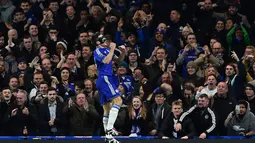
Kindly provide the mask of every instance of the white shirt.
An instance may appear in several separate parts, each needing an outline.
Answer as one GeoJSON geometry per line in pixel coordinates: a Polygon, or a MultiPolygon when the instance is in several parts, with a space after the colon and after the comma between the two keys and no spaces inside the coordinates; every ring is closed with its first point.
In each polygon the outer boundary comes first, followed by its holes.
{"type": "Polygon", "coordinates": [[[195,97],[196,99],[197,100],[200,95],[203,94],[207,94],[209,98],[213,97],[217,92],[217,88],[215,86],[215,89],[211,90],[207,87],[209,86],[204,87],[201,91],[202,92],[198,92],[197,90],[197,93],[195,97]]]}
{"type": "MultiPolygon", "coordinates": [[[[174,128],[178,122],[178,119],[173,118],[174,124],[174,128]]],[[[172,134],[175,138],[179,137],[177,136],[177,132],[174,130],[172,134]]]]}
{"type": "Polygon", "coordinates": [[[56,117],[56,109],[57,105],[55,101],[54,103],[50,104],[48,104],[49,111],[50,113],[50,117],[51,119],[55,119],[56,117]]]}

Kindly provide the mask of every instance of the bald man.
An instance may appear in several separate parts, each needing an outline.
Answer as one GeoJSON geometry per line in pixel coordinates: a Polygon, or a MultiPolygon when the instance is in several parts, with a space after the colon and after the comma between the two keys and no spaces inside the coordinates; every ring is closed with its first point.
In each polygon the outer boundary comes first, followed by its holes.
{"type": "Polygon", "coordinates": [[[212,100],[212,109],[215,113],[217,116],[217,126],[216,128],[218,135],[223,136],[227,134],[227,130],[224,126],[224,122],[230,112],[231,112],[235,109],[236,101],[232,97],[228,96],[228,87],[226,83],[224,82],[219,82],[217,86],[217,92],[212,100]]]}
{"type": "Polygon", "coordinates": [[[4,134],[7,135],[22,136],[25,129],[26,131],[27,129],[27,135],[36,135],[37,125],[36,127],[38,120],[37,110],[36,107],[33,105],[28,103],[27,97],[28,95],[26,91],[20,89],[17,93],[16,98],[16,100],[15,104],[11,105],[9,108],[9,110],[6,116],[8,119],[4,124],[8,125],[8,128],[5,128],[4,134]]]}
{"type": "Polygon", "coordinates": [[[173,91],[173,87],[169,84],[168,83],[164,83],[159,87],[163,88],[164,91],[166,95],[166,101],[170,106],[172,103],[172,102],[180,99],[183,100],[183,99],[182,95],[177,92],[174,93],[173,91]]]}

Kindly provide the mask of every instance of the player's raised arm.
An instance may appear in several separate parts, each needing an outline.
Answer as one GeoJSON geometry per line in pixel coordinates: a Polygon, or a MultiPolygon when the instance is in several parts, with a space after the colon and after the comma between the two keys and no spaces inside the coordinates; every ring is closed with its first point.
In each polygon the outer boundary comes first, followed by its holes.
{"type": "Polygon", "coordinates": [[[111,41],[109,48],[110,46],[110,51],[107,56],[103,59],[103,63],[105,64],[109,64],[111,61],[113,57],[114,51],[116,47],[116,44],[112,42],[111,41]]]}
{"type": "Polygon", "coordinates": [[[121,45],[120,47],[119,45],[120,55],[119,57],[115,56],[114,57],[114,61],[118,64],[122,62],[125,58],[126,52],[126,47],[123,45],[121,45]]]}

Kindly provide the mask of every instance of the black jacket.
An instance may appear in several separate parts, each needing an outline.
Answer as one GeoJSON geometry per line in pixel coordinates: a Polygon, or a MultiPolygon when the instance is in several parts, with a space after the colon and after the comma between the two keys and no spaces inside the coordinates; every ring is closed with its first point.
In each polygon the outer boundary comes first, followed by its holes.
{"type": "Polygon", "coordinates": [[[249,102],[250,106],[250,110],[254,115],[255,113],[255,98],[251,99],[253,100],[246,100],[249,102]]]}
{"type": "Polygon", "coordinates": [[[219,97],[216,92],[216,94],[212,100],[212,109],[215,113],[217,117],[217,125],[216,130],[217,128],[217,133],[222,136],[226,135],[227,134],[227,130],[224,125],[224,122],[231,111],[232,112],[235,108],[236,103],[235,99],[234,99],[230,97],[219,97]]]}
{"type": "Polygon", "coordinates": [[[0,91],[1,89],[1,92],[4,87],[8,87],[8,86],[10,75],[6,73],[2,74],[4,73],[0,73],[0,82],[1,80],[0,85],[0,91]]]}
{"type": "Polygon", "coordinates": [[[37,133],[37,127],[38,116],[37,111],[35,106],[31,104],[26,104],[25,107],[27,107],[29,111],[29,115],[26,115],[22,113],[22,108],[15,104],[14,104],[10,106],[7,113],[5,114],[4,121],[3,121],[8,127],[9,128],[5,129],[4,134],[7,135],[21,136],[23,135],[23,131],[25,127],[26,126],[28,133],[28,135],[36,135],[37,133]],[[15,116],[11,116],[11,113],[13,109],[18,108],[17,114],[15,116]]]}
{"type": "Polygon", "coordinates": [[[242,96],[244,92],[246,80],[246,71],[244,66],[241,60],[238,64],[238,70],[239,70],[238,74],[237,74],[230,76],[228,81],[227,81],[229,94],[233,99],[234,97],[237,101],[243,99],[244,99],[246,98],[242,96]]]}
{"type": "Polygon", "coordinates": [[[159,106],[155,103],[152,105],[151,112],[149,112],[150,117],[152,121],[152,128],[157,130],[161,127],[163,122],[166,118],[169,113],[171,112],[171,108],[169,104],[166,101],[162,106],[160,110],[161,110],[160,112],[160,116],[158,120],[159,121],[155,121],[155,119],[154,118],[157,111],[157,106],[159,106]]]}
{"type": "Polygon", "coordinates": [[[0,102],[0,134],[1,136],[4,132],[4,129],[7,128],[9,127],[4,123],[3,122],[4,117],[7,112],[8,112],[8,108],[12,105],[14,100],[16,99],[14,98],[16,97],[12,96],[11,101],[8,103],[5,101],[0,102]]]}
{"type": "Polygon", "coordinates": [[[57,128],[57,132],[53,133],[51,131],[51,127],[49,125],[50,118],[50,114],[48,102],[47,98],[44,99],[44,103],[39,105],[39,110],[40,124],[39,128],[40,132],[40,135],[65,135],[65,128],[68,124],[64,114],[63,113],[64,104],[62,103],[57,99],[56,108],[56,117],[54,122],[54,126],[57,128]]]}
{"type": "MultiPolygon", "coordinates": [[[[172,112],[170,113],[169,113],[165,120],[164,120],[160,129],[159,128],[158,134],[159,138],[163,138],[161,137],[166,136],[170,138],[179,138],[184,136],[188,136],[189,138],[189,139],[194,137],[196,134],[196,130],[193,123],[191,119],[187,118],[184,119],[182,123],[182,127],[183,127],[181,131],[177,132],[176,132],[174,128],[175,123],[174,120],[175,118],[172,112]],[[175,131],[176,133],[177,137],[173,135],[174,133],[175,131]]],[[[177,118],[176,120],[178,120],[177,118]]]]}
{"type": "Polygon", "coordinates": [[[95,129],[95,123],[98,123],[100,118],[99,114],[98,114],[93,105],[89,105],[89,110],[87,111],[83,109],[79,108],[80,107],[76,104],[75,104],[69,108],[67,107],[69,106],[64,107],[64,113],[67,118],[69,125],[68,131],[69,135],[88,136],[94,135],[93,134],[93,133],[95,129]]]}
{"type": "Polygon", "coordinates": [[[204,109],[205,108],[200,108],[196,105],[195,105],[192,107],[187,111],[183,113],[179,120],[180,123],[182,123],[184,119],[188,116],[191,118],[195,126],[196,130],[196,132],[200,135],[202,133],[206,133],[207,135],[207,136],[212,134],[216,127],[216,118],[214,112],[208,107],[204,109]]]}
{"type": "MultiPolygon", "coordinates": [[[[89,78],[88,75],[88,70],[87,70],[89,66],[95,64],[94,60],[94,56],[92,55],[88,61],[86,63],[83,58],[80,58],[79,60],[81,67],[82,72],[83,70],[83,77],[84,79],[89,78]]],[[[83,79],[80,78],[76,78],[81,80],[83,79]]]]}

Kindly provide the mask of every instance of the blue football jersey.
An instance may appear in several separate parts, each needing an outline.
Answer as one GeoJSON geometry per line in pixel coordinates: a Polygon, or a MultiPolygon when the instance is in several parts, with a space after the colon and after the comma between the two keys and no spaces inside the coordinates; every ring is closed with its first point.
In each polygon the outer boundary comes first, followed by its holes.
{"type": "MultiPolygon", "coordinates": [[[[109,48],[103,48],[97,47],[95,51],[94,52],[94,60],[98,71],[98,75],[101,76],[105,76],[109,75],[109,76],[113,75],[112,61],[108,64],[103,63],[103,61],[108,54],[109,54],[110,50],[109,48]]],[[[117,55],[113,55],[113,57],[115,56],[117,55]]]]}

